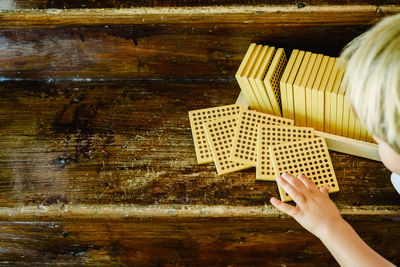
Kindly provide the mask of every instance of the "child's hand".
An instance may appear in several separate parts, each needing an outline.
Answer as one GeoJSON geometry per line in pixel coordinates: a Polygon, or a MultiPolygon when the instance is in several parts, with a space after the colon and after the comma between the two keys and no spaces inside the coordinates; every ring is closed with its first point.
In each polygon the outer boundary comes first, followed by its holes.
{"type": "Polygon", "coordinates": [[[297,205],[296,207],[282,202],[275,198],[271,198],[271,202],[275,207],[291,216],[305,228],[319,238],[329,234],[333,229],[339,226],[344,222],[335,204],[330,199],[328,195],[329,186],[326,186],[320,189],[309,179],[303,175],[299,175],[298,178],[286,173],[281,175],[283,176],[276,179],[278,183],[292,198],[297,205]]]}

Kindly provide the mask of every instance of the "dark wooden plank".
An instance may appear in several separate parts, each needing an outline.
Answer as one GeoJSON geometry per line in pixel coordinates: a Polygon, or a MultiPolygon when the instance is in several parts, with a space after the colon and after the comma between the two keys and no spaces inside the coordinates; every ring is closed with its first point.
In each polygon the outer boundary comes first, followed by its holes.
{"type": "Polygon", "coordinates": [[[242,24],[187,24],[183,25],[159,25],[91,27],[71,27],[39,29],[35,28],[0,29],[0,51],[1,77],[15,79],[77,79],[81,78],[100,79],[165,79],[174,78],[209,79],[228,78],[232,79],[250,43],[254,42],[268,44],[286,48],[288,54],[295,48],[336,56],[344,45],[358,35],[365,31],[366,26],[309,26],[301,25],[268,27],[260,24],[249,26],[242,24]]]}
{"type": "MultiPolygon", "coordinates": [[[[255,206],[269,204],[269,197],[278,195],[275,183],[256,181],[254,169],[217,177],[213,164],[197,165],[187,113],[190,110],[233,103],[240,92],[236,82],[187,83],[143,82],[128,82],[69,82],[57,83],[35,82],[4,82],[0,84],[0,200],[2,207],[15,207],[49,205],[72,205],[129,204],[167,204],[255,206]]],[[[389,181],[390,172],[380,163],[338,153],[331,153],[341,191],[331,196],[341,209],[354,208],[354,214],[363,209],[372,210],[381,209],[398,210],[399,198],[389,181]]]]}
{"type": "Polygon", "coordinates": [[[117,79],[198,78],[202,79],[219,78],[232,78],[248,46],[252,42],[268,44],[286,48],[288,53],[295,48],[336,56],[344,45],[363,32],[374,22],[383,16],[400,10],[400,6],[386,6],[380,14],[373,6],[359,7],[310,7],[299,11],[283,7],[230,7],[178,9],[162,9],[94,10],[38,11],[4,12],[0,13],[0,62],[2,66],[0,77],[15,79],[57,79],[88,78],[117,79]]]}
{"type": "MultiPolygon", "coordinates": [[[[92,265],[167,266],[338,266],[322,243],[291,219],[267,218],[176,218],[168,219],[148,218],[126,221],[111,221],[44,222],[40,223],[24,222],[1,222],[0,243],[0,262],[3,266],[20,264],[43,265],[92,265]]],[[[398,251],[400,244],[400,231],[398,225],[398,218],[377,218],[371,216],[367,217],[349,219],[352,225],[365,241],[381,254],[396,264],[400,263],[398,251]],[[378,222],[380,227],[374,227],[378,222]]]]}
{"type": "Polygon", "coordinates": [[[333,0],[307,0],[303,1],[287,0],[223,0],[171,0],[155,1],[119,0],[72,0],[12,0],[8,5],[3,7],[20,9],[29,8],[37,8],[41,9],[50,8],[66,9],[77,8],[119,8],[142,7],[172,7],[195,6],[210,6],[233,5],[291,5],[300,8],[310,5],[381,5],[398,4],[398,1],[394,0],[333,0]]]}

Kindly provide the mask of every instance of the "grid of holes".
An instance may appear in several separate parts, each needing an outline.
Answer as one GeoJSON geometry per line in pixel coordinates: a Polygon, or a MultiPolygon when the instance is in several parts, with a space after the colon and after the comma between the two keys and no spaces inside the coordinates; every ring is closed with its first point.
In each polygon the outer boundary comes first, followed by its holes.
{"type": "MultiPolygon", "coordinates": [[[[294,175],[303,174],[310,179],[320,188],[326,185],[329,185],[331,190],[337,189],[337,182],[333,167],[331,163],[328,150],[322,138],[313,138],[315,139],[288,144],[284,144],[279,146],[273,147],[271,153],[273,152],[279,175],[280,173],[287,172],[294,175]]],[[[289,195],[285,192],[286,198],[289,195]]]]}
{"type": "Polygon", "coordinates": [[[190,118],[192,122],[192,131],[194,139],[195,145],[197,151],[196,152],[201,160],[212,160],[212,156],[207,141],[203,126],[204,123],[210,121],[223,117],[233,115],[239,114],[240,106],[235,104],[234,105],[230,105],[219,107],[199,110],[191,111],[191,115],[190,118]]]}
{"type": "Polygon", "coordinates": [[[229,156],[231,148],[237,121],[237,119],[233,117],[223,119],[216,121],[207,123],[207,127],[211,144],[213,150],[215,163],[220,174],[222,174],[230,172],[244,166],[244,165],[230,161],[229,156]]]}
{"type": "Polygon", "coordinates": [[[244,160],[244,162],[256,164],[257,132],[259,123],[263,124],[276,125],[280,124],[285,125],[293,125],[293,121],[291,120],[275,116],[269,115],[255,111],[243,111],[240,116],[238,124],[237,132],[237,136],[235,139],[233,150],[233,158],[239,161],[244,160]]]}
{"type": "Polygon", "coordinates": [[[274,57],[275,57],[277,51],[275,48],[272,54],[272,56],[271,56],[266,68],[265,72],[262,77],[262,80],[264,80],[265,76],[267,73],[272,63],[274,57]]]}
{"type": "Polygon", "coordinates": [[[279,83],[283,74],[287,62],[286,57],[284,51],[282,51],[281,56],[275,68],[270,81],[271,86],[273,89],[275,97],[277,100],[279,105],[281,106],[281,102],[280,91],[279,83]]]}
{"type": "Polygon", "coordinates": [[[272,145],[277,145],[281,143],[287,142],[291,142],[296,141],[300,139],[306,139],[313,138],[313,130],[305,128],[296,127],[270,126],[261,126],[260,124],[259,139],[260,144],[259,148],[260,160],[257,167],[260,172],[261,177],[274,177],[273,167],[270,160],[270,156],[269,152],[268,147],[272,145]]]}

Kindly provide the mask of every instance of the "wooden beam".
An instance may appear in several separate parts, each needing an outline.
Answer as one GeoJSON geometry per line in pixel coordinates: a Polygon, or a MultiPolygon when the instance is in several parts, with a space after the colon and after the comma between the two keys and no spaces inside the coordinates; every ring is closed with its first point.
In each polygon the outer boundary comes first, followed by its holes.
{"type": "MultiPolygon", "coordinates": [[[[97,265],[161,266],[172,265],[185,266],[189,265],[214,266],[228,265],[235,266],[319,266],[323,265],[336,266],[336,262],[321,242],[290,218],[246,218],[144,218],[121,221],[84,220],[67,222],[54,220],[46,222],[0,222],[1,231],[0,235],[1,243],[0,263],[14,265],[30,264],[35,265],[57,265],[61,263],[67,265],[97,265]]],[[[398,252],[400,231],[398,225],[398,217],[359,216],[346,218],[365,241],[379,253],[395,264],[400,264],[400,257],[398,252]]]]}
{"type": "Polygon", "coordinates": [[[394,5],[399,3],[395,0],[382,0],[378,1],[374,0],[355,0],[351,1],[345,0],[336,0],[332,1],[324,0],[315,0],[297,1],[293,0],[289,1],[285,0],[199,0],[165,0],[161,1],[115,0],[76,0],[72,1],[62,0],[13,0],[8,6],[9,9],[13,8],[16,9],[44,9],[48,8],[64,9],[87,8],[119,8],[142,7],[178,7],[183,6],[187,7],[192,6],[211,6],[234,5],[248,5],[252,6],[257,5],[290,5],[299,8],[303,8],[310,5],[380,5],[394,5]]]}
{"type": "Polygon", "coordinates": [[[383,5],[378,7],[374,5],[318,6],[309,6],[302,8],[284,5],[285,6],[231,6],[179,8],[146,8],[124,9],[74,9],[64,10],[60,9],[34,10],[21,10],[0,12],[0,27],[54,26],[82,25],[120,25],[171,24],[204,23],[212,24],[221,23],[243,23],[247,25],[255,24],[294,25],[360,25],[370,24],[383,16],[397,13],[400,9],[400,5],[383,5]]]}

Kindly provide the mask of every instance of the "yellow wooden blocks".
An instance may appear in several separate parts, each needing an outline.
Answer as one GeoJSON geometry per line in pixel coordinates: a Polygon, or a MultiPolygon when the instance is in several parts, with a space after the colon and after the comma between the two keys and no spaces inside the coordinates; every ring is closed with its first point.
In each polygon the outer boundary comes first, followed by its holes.
{"type": "MultiPolygon", "coordinates": [[[[286,172],[295,176],[299,174],[304,174],[320,188],[326,185],[330,186],[329,192],[331,193],[339,191],[339,187],[337,182],[336,177],[326,143],[323,138],[313,138],[311,139],[271,146],[269,147],[271,155],[273,168],[276,176],[280,176],[282,173],[286,172]]],[[[281,200],[285,202],[293,199],[279,186],[278,187],[281,199],[281,200]]]]}
{"type": "Polygon", "coordinates": [[[256,166],[257,160],[257,133],[259,124],[282,125],[293,125],[293,121],[288,119],[266,114],[260,112],[248,110],[241,110],[239,116],[233,142],[230,158],[232,161],[252,166],[256,166]]]}
{"type": "Polygon", "coordinates": [[[273,167],[272,166],[270,157],[269,146],[289,142],[312,138],[314,137],[314,131],[312,128],[304,127],[289,126],[273,125],[269,125],[259,124],[258,128],[257,143],[257,158],[256,175],[256,179],[261,180],[265,180],[274,181],[276,178],[273,167]]]}
{"type": "Polygon", "coordinates": [[[352,111],[350,106],[346,101],[346,88],[342,84],[345,70],[345,66],[338,58],[326,56],[296,49],[293,50],[287,62],[285,53],[282,48],[251,44],[236,75],[244,96],[249,104],[250,109],[294,120],[295,126],[312,127],[318,131],[373,143],[372,137],[358,120],[356,115],[352,111]]]}
{"type": "Polygon", "coordinates": [[[219,118],[233,115],[238,116],[241,106],[238,104],[232,104],[234,105],[229,105],[217,107],[189,111],[189,119],[191,127],[197,160],[198,164],[208,163],[213,161],[213,159],[206,136],[203,125],[205,123],[219,118]]]}
{"type": "Polygon", "coordinates": [[[229,159],[229,155],[231,150],[233,137],[236,127],[237,120],[237,116],[229,116],[205,123],[204,126],[207,138],[210,145],[211,150],[216,168],[219,175],[225,174],[244,169],[252,167],[246,165],[235,162],[233,162],[229,159]]]}

